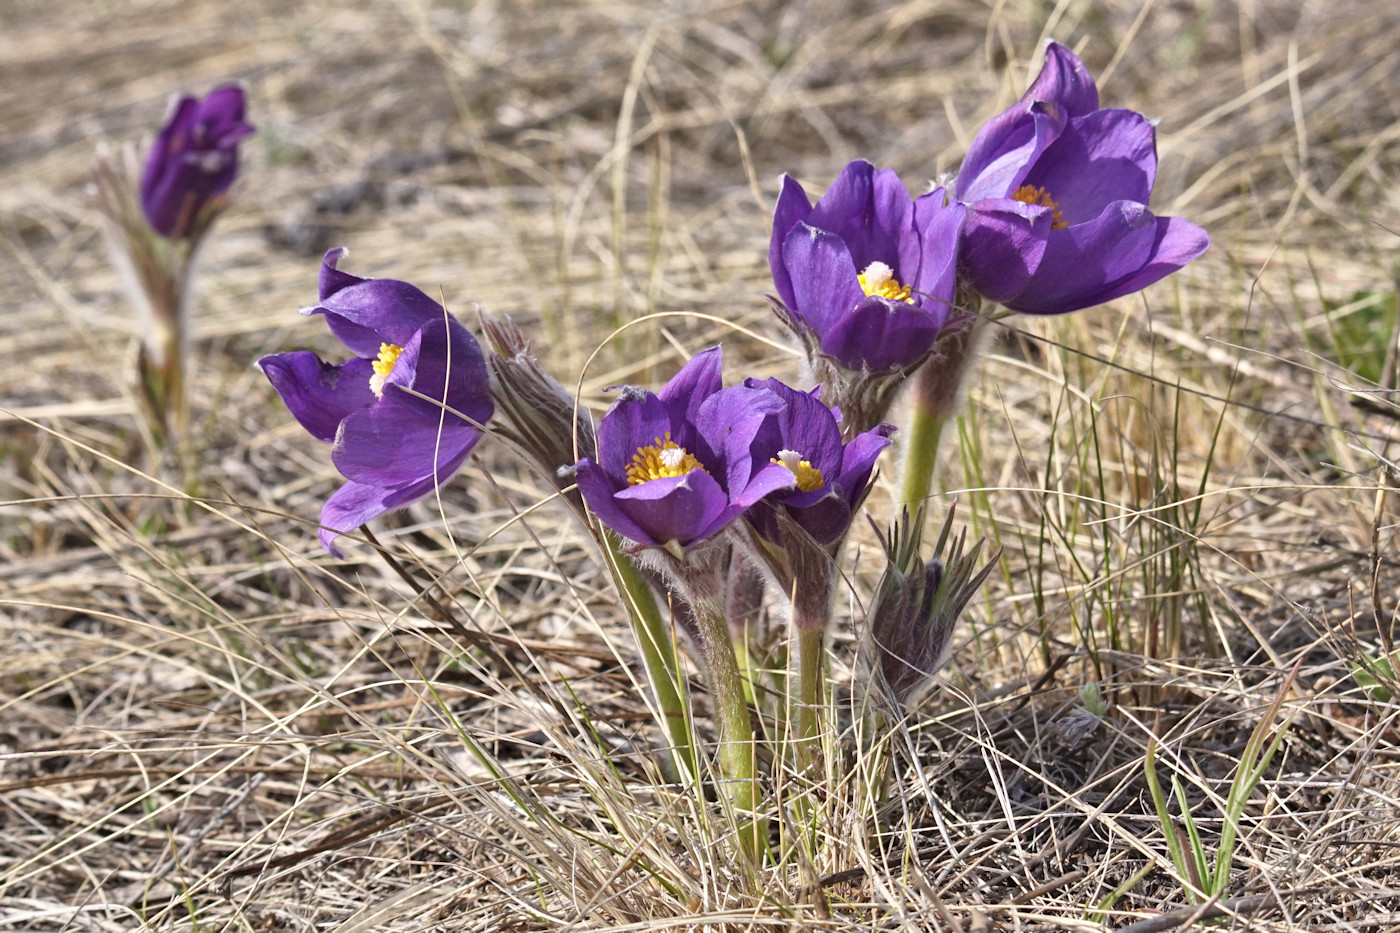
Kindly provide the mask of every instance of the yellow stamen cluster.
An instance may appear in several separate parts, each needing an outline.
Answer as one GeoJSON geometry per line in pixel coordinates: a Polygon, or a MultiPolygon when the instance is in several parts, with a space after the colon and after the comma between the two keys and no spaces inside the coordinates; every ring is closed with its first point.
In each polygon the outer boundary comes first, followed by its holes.
{"type": "Polygon", "coordinates": [[[799,452],[785,449],[779,451],[777,456],[772,458],[772,462],[780,464],[788,469],[796,477],[798,490],[802,492],[808,492],[820,489],[825,485],[823,475],[820,469],[812,466],[810,462],[802,458],[799,452]]]}
{"type": "Polygon", "coordinates": [[[638,448],[627,468],[627,479],[630,487],[655,479],[679,477],[696,468],[705,469],[698,459],[672,440],[668,431],[664,437],[656,437],[653,444],[638,448]]]}
{"type": "Polygon", "coordinates": [[[1058,202],[1053,199],[1050,194],[1044,187],[1029,185],[1023,185],[1012,194],[1012,199],[1031,205],[1048,207],[1052,209],[1052,230],[1058,230],[1067,227],[1068,223],[1062,219],[1062,211],[1058,202]]]}
{"type": "Polygon", "coordinates": [[[399,357],[404,352],[404,348],[395,344],[381,343],[378,357],[372,364],[374,374],[370,379],[370,386],[376,397],[382,397],[384,386],[388,377],[393,371],[399,357]]]}
{"type": "Polygon", "coordinates": [[[912,290],[909,286],[903,285],[893,278],[893,269],[883,262],[876,261],[869,264],[865,270],[858,275],[859,284],[866,295],[881,297],[889,300],[915,303],[912,297],[912,290]]]}

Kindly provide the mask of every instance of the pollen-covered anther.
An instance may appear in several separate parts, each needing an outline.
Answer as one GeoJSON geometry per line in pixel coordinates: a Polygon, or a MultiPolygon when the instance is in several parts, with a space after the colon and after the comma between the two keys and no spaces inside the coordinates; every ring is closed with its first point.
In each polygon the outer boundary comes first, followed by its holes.
{"type": "Polygon", "coordinates": [[[859,284],[866,295],[884,298],[889,300],[914,303],[911,288],[898,282],[893,276],[893,269],[882,261],[871,262],[858,276],[859,284]]]}
{"type": "Polygon", "coordinates": [[[792,450],[784,449],[779,451],[777,456],[772,458],[772,462],[780,464],[792,472],[797,481],[797,487],[799,491],[808,492],[820,489],[825,485],[823,475],[820,469],[815,467],[798,452],[792,450]]]}
{"type": "Polygon", "coordinates": [[[1012,199],[1034,206],[1041,206],[1051,208],[1052,212],[1052,230],[1058,230],[1066,228],[1069,224],[1063,220],[1062,210],[1059,204],[1044,187],[1031,185],[1023,185],[1013,193],[1012,199]]]}
{"type": "Polygon", "coordinates": [[[655,443],[638,448],[627,468],[626,473],[629,487],[656,479],[680,477],[697,468],[704,470],[703,464],[683,447],[675,443],[667,432],[664,437],[653,438],[655,443]]]}
{"type": "Polygon", "coordinates": [[[381,343],[378,357],[372,364],[374,372],[369,381],[370,387],[376,397],[382,397],[387,378],[393,371],[399,357],[404,352],[404,348],[395,344],[381,343]]]}

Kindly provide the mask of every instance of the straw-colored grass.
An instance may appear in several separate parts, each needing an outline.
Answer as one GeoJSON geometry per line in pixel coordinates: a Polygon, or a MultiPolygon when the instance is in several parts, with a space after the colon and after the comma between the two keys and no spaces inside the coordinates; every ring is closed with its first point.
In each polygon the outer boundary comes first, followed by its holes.
{"type": "MultiPolygon", "coordinates": [[[[11,3],[0,36],[0,669],[0,929],[32,930],[1039,929],[1173,929],[1217,915],[1236,929],[1400,929],[1400,681],[1387,661],[1397,608],[1397,233],[1400,216],[1400,9],[1385,3],[968,2],[617,4],[151,2],[117,5],[11,3]],[[1061,319],[1008,321],[969,392],[966,416],[946,442],[939,498],[1002,551],[984,594],[968,608],[946,682],[885,744],[895,784],[883,800],[856,792],[879,765],[835,743],[814,797],[820,821],[790,870],[744,869],[714,801],[663,779],[654,750],[661,741],[616,595],[583,534],[503,444],[488,443],[443,493],[375,526],[378,541],[451,607],[446,621],[362,541],[333,562],[314,540],[319,504],[338,482],[324,448],[295,425],[252,361],[294,346],[339,352],[318,321],[295,314],[313,300],[320,252],[346,244],[350,272],[414,281],[469,321],[472,302],[517,318],[550,368],[599,412],[615,383],[660,384],[691,352],[724,339],[730,378],[798,371],[766,306],[768,213],[782,171],[819,190],[855,156],[895,168],[914,185],[954,168],[977,126],[1018,94],[1046,36],[1081,51],[1109,102],[1160,117],[1157,210],[1192,217],[1212,233],[1211,253],[1147,293],[1061,319]],[[98,140],[145,139],[173,91],[243,81],[257,125],[233,205],[210,236],[195,308],[198,484],[147,464],[133,402],[134,327],[85,184],[98,140]],[[1186,833],[1173,778],[1213,859],[1231,793],[1247,794],[1222,898],[1199,905],[1164,833],[1186,833]],[[1255,787],[1237,786],[1247,741],[1289,729],[1255,787]],[[1143,771],[1150,743],[1174,825],[1163,827],[1143,771]]],[[[862,527],[831,658],[839,680],[850,683],[863,607],[880,568],[874,536],[862,527]]],[[[815,790],[778,769],[768,790],[780,801],[815,790]]],[[[887,474],[866,507],[883,522],[896,488],[887,474]]],[[[710,733],[708,697],[693,676],[699,730],[710,733]]],[[[860,678],[838,690],[834,718],[859,699],[860,678]]]]}

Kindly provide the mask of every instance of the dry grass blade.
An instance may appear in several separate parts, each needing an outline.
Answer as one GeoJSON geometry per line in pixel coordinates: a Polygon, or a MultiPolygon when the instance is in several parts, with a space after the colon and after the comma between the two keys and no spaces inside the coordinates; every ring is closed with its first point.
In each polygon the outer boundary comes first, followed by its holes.
{"type": "MultiPolygon", "coordinates": [[[[1400,207],[1400,9],[1393,4],[951,2],[618,4],[140,2],[131,7],[20,1],[0,13],[0,372],[0,928],[44,931],[764,929],[1167,930],[1216,918],[1278,930],[1362,929],[1400,914],[1400,733],[1392,630],[1400,607],[1395,540],[1396,237],[1400,207]],[[418,282],[465,321],[472,301],[516,320],[555,373],[594,414],[619,382],[657,384],[689,354],[724,338],[732,373],[797,376],[767,306],[768,206],[783,171],[817,191],[855,156],[928,180],[956,166],[978,125],[1018,94],[1044,35],[1081,50],[1109,101],[1158,117],[1158,208],[1207,225],[1215,248],[1188,271],[1136,297],[1072,317],[1016,320],[997,340],[942,464],[943,490],[1000,561],[964,619],[948,680],[891,736],[830,739],[829,772],[814,780],[773,770],[772,802],[791,826],[822,813],[801,871],[739,872],[704,782],[665,780],[659,728],[609,576],[546,484],[488,441],[472,471],[330,560],[316,545],[315,516],[338,480],[324,449],[292,422],[251,362],[265,353],[333,342],[294,310],[313,300],[320,252],[349,244],[357,272],[418,282]],[[98,139],[138,139],[157,123],[168,93],[242,80],[257,125],[235,199],[204,253],[191,390],[203,487],[134,469],[143,454],[130,387],[134,333],[86,185],[98,139]],[[1190,907],[1143,774],[1153,734],[1211,859],[1237,831],[1221,898],[1190,907]],[[1281,707],[1295,716],[1249,796],[1228,806],[1236,771],[1281,707]],[[895,783],[882,797],[869,780],[887,762],[895,783]]],[[[829,719],[844,730],[859,707],[854,630],[879,575],[878,541],[861,526],[830,658],[838,688],[829,719]]],[[[690,670],[698,729],[710,730],[708,698],[690,670]]],[[[885,479],[866,507],[885,515],[895,494],[885,479]]]]}

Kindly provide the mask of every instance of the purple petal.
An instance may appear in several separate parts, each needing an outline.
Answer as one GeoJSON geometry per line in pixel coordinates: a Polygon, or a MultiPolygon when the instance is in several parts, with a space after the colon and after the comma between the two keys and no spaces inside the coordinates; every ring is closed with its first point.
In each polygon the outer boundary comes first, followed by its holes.
{"type": "Polygon", "coordinates": [[[969,279],[983,296],[991,300],[1004,303],[1024,291],[1029,280],[1042,263],[1054,218],[1050,208],[1029,205],[1012,199],[988,199],[971,205],[966,216],[959,253],[969,279]]]}
{"type": "Polygon", "coordinates": [[[826,483],[830,482],[832,472],[839,469],[842,459],[842,443],[840,429],[833,411],[811,394],[795,390],[773,378],[759,384],[781,399],[786,406],[772,418],[778,426],[781,447],[771,451],[760,451],[760,456],[770,459],[778,454],[778,449],[792,450],[822,472],[826,483]]]}
{"type": "Polygon", "coordinates": [[[1041,71],[1023,96],[1024,101],[1054,101],[1064,107],[1070,117],[1075,117],[1090,113],[1098,109],[1099,99],[1095,81],[1080,59],[1064,46],[1052,40],[1047,47],[1041,71]]]}
{"type": "Polygon", "coordinates": [[[294,351],[262,357],[257,364],[280,395],[293,417],[316,438],[329,442],[334,440],[340,422],[352,412],[375,402],[375,397],[368,382],[374,371],[369,360],[353,359],[341,365],[325,363],[311,351],[294,351]]]}
{"type": "Polygon", "coordinates": [[[655,540],[623,510],[614,500],[615,489],[607,471],[586,457],[576,464],[576,482],[585,502],[601,523],[629,540],[651,546],[662,546],[665,542],[655,540]]]}
{"type": "Polygon", "coordinates": [[[706,463],[711,470],[723,464],[725,486],[732,493],[745,487],[749,482],[755,466],[753,447],[754,439],[768,417],[780,411],[783,406],[782,400],[766,389],[737,386],[721,390],[705,400],[695,417],[696,431],[710,457],[718,457],[719,463],[706,463]]]}
{"type": "Polygon", "coordinates": [[[883,372],[907,366],[918,360],[932,346],[948,317],[948,308],[940,317],[918,306],[872,296],[861,302],[828,330],[821,343],[822,351],[850,370],[868,369],[873,372],[883,372]]]}
{"type": "Polygon", "coordinates": [[[945,188],[938,188],[914,201],[914,222],[922,255],[917,274],[910,283],[921,306],[935,314],[950,311],[955,295],[959,242],[967,211],[966,205],[949,201],[949,194],[945,188]]]}
{"type": "MultiPolygon", "coordinates": [[[[454,317],[443,321],[430,322],[411,338],[404,348],[385,384],[407,387],[452,409],[445,417],[459,421],[458,414],[484,425],[494,412],[486,363],[478,342],[454,317]]],[[[435,421],[444,409],[433,402],[398,392],[398,402],[435,421]]]]}
{"type": "Polygon", "coordinates": [[[672,430],[672,421],[664,405],[657,396],[639,389],[628,389],[613,405],[601,420],[597,430],[597,449],[601,466],[613,483],[620,486],[626,483],[627,470],[639,448],[653,444],[672,430]]]}
{"type": "Polygon", "coordinates": [[[740,511],[748,508],[765,497],[777,491],[794,488],[796,480],[792,472],[780,464],[768,463],[754,474],[745,488],[731,496],[731,502],[740,511]]]}
{"type": "Polygon", "coordinates": [[[348,482],[329,497],[323,507],[320,520],[321,527],[318,536],[323,547],[335,557],[343,559],[344,555],[332,542],[343,533],[349,533],[384,513],[405,506],[433,491],[435,485],[431,477],[420,482],[400,487],[389,488],[348,482]]]}
{"type": "Polygon", "coordinates": [[[790,307],[817,335],[823,335],[846,313],[865,298],[851,252],[839,236],[805,223],[798,223],[788,235],[783,247],[783,258],[792,281],[795,304],[790,307]]]}
{"type": "Polygon", "coordinates": [[[769,252],[770,267],[778,297],[789,308],[793,307],[795,300],[793,295],[792,282],[782,257],[782,248],[788,234],[797,223],[808,219],[812,211],[811,203],[803,188],[796,180],[786,174],[782,176],[780,191],[775,209],[769,252]]]}
{"type": "Polygon", "coordinates": [[[482,436],[482,432],[449,415],[442,420],[426,418],[396,402],[394,396],[387,395],[373,404],[350,413],[341,423],[334,442],[331,461],[346,478],[359,483],[383,486],[398,486],[437,476],[440,483],[450,477],[482,436]]]}
{"type": "Polygon", "coordinates": [[[1062,107],[1052,102],[1036,102],[1028,104],[1019,103],[988,122],[974,139],[956,179],[957,200],[971,202],[991,198],[1009,197],[1020,187],[1026,174],[1045,150],[1054,142],[1067,124],[1068,118],[1062,107]]]}
{"type": "Polygon", "coordinates": [[[857,499],[867,484],[877,458],[891,443],[891,437],[895,429],[890,424],[882,424],[859,435],[845,446],[839,475],[834,478],[834,484],[840,487],[841,493],[849,503],[857,499]]]}
{"type": "Polygon", "coordinates": [[[657,395],[663,404],[670,417],[673,436],[677,443],[688,447],[695,443],[688,426],[693,424],[699,407],[707,398],[720,390],[722,385],[722,347],[716,346],[697,354],[687,362],[657,395]]]}
{"type": "MultiPolygon", "coordinates": [[[[344,286],[322,300],[321,304],[305,313],[323,313],[333,334],[357,355],[371,358],[378,357],[381,342],[404,346],[416,332],[432,321],[446,320],[446,310],[413,285],[393,279],[371,279],[344,286]]],[[[325,268],[323,264],[323,288],[325,284],[325,268]]]]}
{"type": "Polygon", "coordinates": [[[843,240],[852,258],[856,272],[862,272],[872,262],[879,261],[890,265],[899,281],[907,281],[917,267],[917,244],[911,245],[913,220],[912,201],[906,188],[892,169],[877,170],[867,161],[855,161],[848,164],[815,206],[806,221],[811,226],[835,234],[843,240]]]}
{"type": "Polygon", "coordinates": [[[846,531],[850,524],[853,506],[843,497],[829,491],[814,502],[800,504],[794,501],[781,500],[781,505],[798,525],[820,544],[829,544],[839,539],[846,531]]]}
{"type": "Polygon", "coordinates": [[[1102,303],[1141,290],[1183,267],[1206,251],[1209,246],[1209,237],[1203,229],[1193,223],[1177,217],[1157,217],[1155,235],[1149,259],[1137,270],[1104,286],[1086,305],[1102,303]]]}
{"type": "Polygon", "coordinates": [[[1098,111],[1070,122],[1052,145],[1045,150],[1025,177],[1024,184],[1042,187],[1059,205],[1064,223],[1073,225],[1093,220],[1113,201],[1133,201],[1146,204],[1149,200],[1156,172],[1155,130],[1147,119],[1134,111],[1112,109],[1098,111]]]}
{"type": "Polygon", "coordinates": [[[319,277],[319,299],[325,301],[344,288],[353,285],[364,283],[366,280],[337,269],[338,262],[349,252],[346,247],[337,247],[329,250],[324,255],[319,277]]]}
{"type": "Polygon", "coordinates": [[[1028,313],[1049,314],[1063,313],[1097,304],[1124,293],[1117,286],[1135,279],[1153,259],[1154,253],[1166,230],[1159,231],[1158,221],[1144,205],[1131,202],[1117,202],[1108,206],[1100,217],[1091,222],[1056,231],[1048,238],[1044,259],[1020,295],[1003,302],[1012,309],[1028,313]]]}
{"type": "Polygon", "coordinates": [[[210,92],[201,102],[199,118],[208,135],[204,141],[209,145],[221,148],[233,145],[255,132],[255,128],[245,122],[246,102],[244,91],[239,86],[222,86],[210,92]]]}
{"type": "Polygon", "coordinates": [[[725,517],[727,512],[739,513],[737,509],[731,510],[729,498],[716,480],[702,469],[693,469],[683,476],[651,480],[619,491],[612,496],[619,509],[648,534],[652,543],[663,544],[675,539],[684,547],[714,533],[733,516],[725,517]]]}

